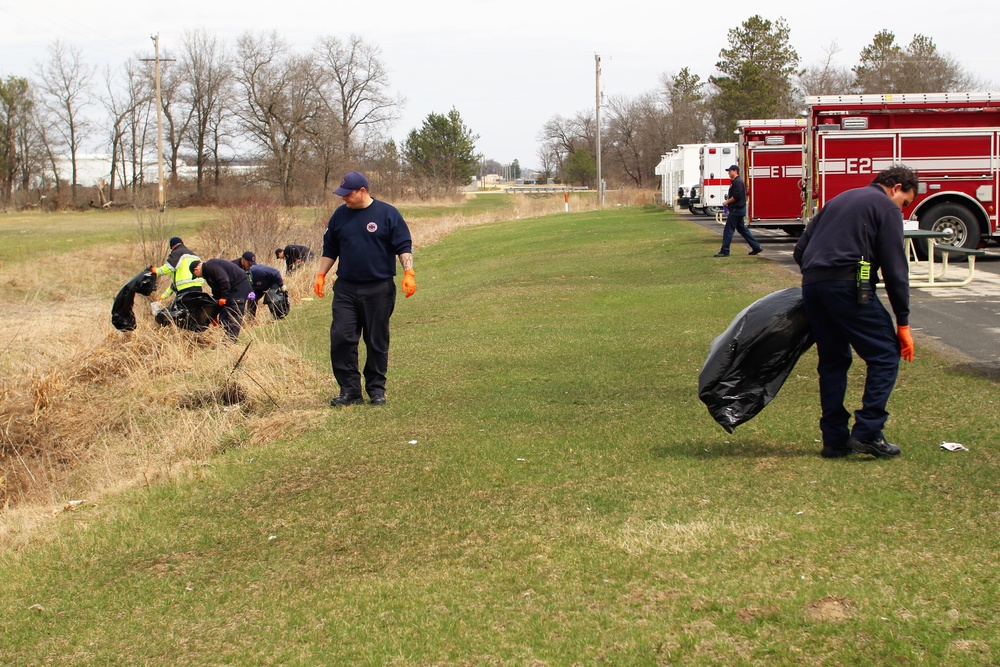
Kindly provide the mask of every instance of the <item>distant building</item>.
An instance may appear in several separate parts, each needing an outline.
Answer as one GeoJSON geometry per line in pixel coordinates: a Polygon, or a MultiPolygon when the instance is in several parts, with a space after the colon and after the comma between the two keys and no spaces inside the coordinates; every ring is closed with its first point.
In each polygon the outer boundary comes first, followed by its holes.
{"type": "MultiPolygon", "coordinates": [[[[111,163],[111,154],[77,154],[77,186],[96,187],[100,181],[106,185],[110,181],[111,163]]],[[[145,160],[142,166],[143,181],[147,184],[154,184],[158,182],[158,165],[155,158],[145,160]]],[[[72,164],[70,156],[64,155],[55,158],[60,177],[67,184],[72,178],[72,164]]],[[[177,160],[177,178],[183,180],[195,180],[197,176],[197,165],[188,165],[182,158],[177,160]]],[[[260,169],[260,165],[225,165],[225,172],[229,174],[247,174],[260,169]]],[[[123,164],[119,161],[117,165],[118,174],[115,185],[120,185],[122,171],[131,170],[131,164],[123,164]]],[[[44,175],[51,181],[55,179],[50,165],[44,175]]],[[[169,179],[170,173],[169,165],[164,164],[165,174],[169,179]]],[[[205,173],[211,168],[206,166],[205,173]]],[[[130,180],[132,175],[126,174],[130,180]]]]}

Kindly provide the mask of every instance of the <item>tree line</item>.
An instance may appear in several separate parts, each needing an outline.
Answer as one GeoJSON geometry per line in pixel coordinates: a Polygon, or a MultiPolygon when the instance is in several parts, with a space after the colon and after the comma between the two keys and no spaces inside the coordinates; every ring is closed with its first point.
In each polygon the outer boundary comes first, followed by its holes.
{"type": "MultiPolygon", "coordinates": [[[[476,153],[476,135],[466,127],[457,109],[431,114],[398,145],[387,137],[406,100],[393,92],[380,48],[358,36],[318,38],[307,50],[294,51],[277,33],[245,33],[229,45],[202,29],[185,33],[178,48],[155,59],[143,53],[100,73],[86,62],[80,50],[57,39],[32,77],[0,77],[0,205],[3,209],[36,204],[45,197],[53,207],[81,205],[79,159],[85,145],[102,145],[111,159],[101,203],[142,202],[158,178],[149,171],[157,150],[156,71],[158,67],[163,156],[171,192],[183,192],[192,203],[219,201],[226,187],[273,193],[282,204],[315,203],[327,196],[342,172],[360,168],[370,172],[384,196],[442,194],[469,183],[478,172],[521,176],[521,164],[503,166],[476,153]],[[191,181],[178,188],[182,163],[194,169],[191,181]]],[[[655,187],[654,169],[662,154],[678,144],[731,140],[738,119],[795,117],[809,94],[944,92],[975,89],[979,84],[926,36],[918,34],[904,47],[888,29],[878,32],[851,69],[834,66],[837,45],[829,46],[823,63],[803,68],[784,19],[773,21],[755,15],[730,31],[715,67],[717,73],[704,80],[688,67],[661,75],[657,89],[637,96],[612,96],[603,101],[600,133],[595,109],[554,116],[538,131],[540,176],[574,184],[596,185],[597,136],[601,138],[602,174],[610,187],[655,187]]]]}
{"type": "Polygon", "coordinates": [[[50,192],[54,206],[80,205],[79,168],[84,145],[104,146],[111,161],[106,180],[109,204],[117,196],[135,201],[159,178],[150,170],[157,154],[157,123],[162,127],[162,155],[171,191],[177,191],[181,164],[193,167],[189,198],[194,201],[216,201],[227,174],[242,173],[238,180],[260,193],[264,187],[285,204],[315,202],[331,191],[343,172],[363,167],[377,175],[381,191],[397,191],[409,182],[428,192],[470,183],[479,166],[474,135],[464,124],[457,110],[432,114],[398,146],[386,135],[406,100],[391,92],[388,72],[378,47],[357,36],[319,38],[307,51],[295,51],[276,33],[245,33],[230,46],[202,29],[185,33],[176,52],[166,51],[156,59],[138,54],[117,68],[99,72],[84,60],[81,50],[58,40],[50,46],[48,56],[31,78],[15,76],[0,79],[0,193],[2,208],[35,203],[50,192]],[[157,120],[157,78],[162,118],[157,120]]]}
{"type": "MultiPolygon", "coordinates": [[[[850,68],[836,66],[833,61],[839,50],[834,43],[826,49],[823,63],[802,68],[799,56],[791,44],[789,27],[784,19],[773,21],[755,15],[729,31],[715,67],[717,73],[704,80],[687,67],[661,75],[657,89],[634,97],[612,96],[602,103],[601,132],[602,177],[612,186],[656,187],[654,171],[663,154],[679,144],[732,141],[739,120],[798,117],[807,96],[831,94],[959,92],[981,89],[982,85],[956,61],[938,50],[932,39],[918,33],[907,46],[900,45],[891,31],[882,29],[859,54],[857,64],[850,68]]],[[[593,185],[596,179],[597,129],[595,108],[569,116],[554,115],[537,134],[540,146],[537,158],[544,174],[593,185]]]]}

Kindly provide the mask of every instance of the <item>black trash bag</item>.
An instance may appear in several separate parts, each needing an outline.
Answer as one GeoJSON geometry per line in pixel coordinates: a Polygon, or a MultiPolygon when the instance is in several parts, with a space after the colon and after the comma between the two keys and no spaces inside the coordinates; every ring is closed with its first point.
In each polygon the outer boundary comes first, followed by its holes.
{"type": "Polygon", "coordinates": [[[201,291],[189,289],[178,293],[171,304],[156,314],[155,319],[161,326],[168,326],[173,325],[189,331],[198,332],[205,331],[216,317],[220,308],[213,297],[207,293],[201,291]]]}
{"type": "Polygon", "coordinates": [[[290,300],[287,291],[281,291],[276,287],[272,287],[265,292],[262,301],[267,304],[273,319],[278,320],[283,319],[290,311],[290,300]]]}
{"type": "Polygon", "coordinates": [[[156,287],[156,275],[149,271],[145,270],[135,276],[121,288],[114,300],[112,308],[112,323],[115,328],[122,331],[130,331],[135,329],[137,325],[133,310],[135,293],[145,296],[151,295],[156,287]]]}
{"type": "Polygon", "coordinates": [[[758,300],[739,313],[727,329],[713,341],[699,377],[699,397],[706,405],[711,415],[727,432],[732,433],[737,426],[753,418],[774,398],[802,354],[814,343],[803,306],[801,288],[795,287],[775,292],[758,300]]]}

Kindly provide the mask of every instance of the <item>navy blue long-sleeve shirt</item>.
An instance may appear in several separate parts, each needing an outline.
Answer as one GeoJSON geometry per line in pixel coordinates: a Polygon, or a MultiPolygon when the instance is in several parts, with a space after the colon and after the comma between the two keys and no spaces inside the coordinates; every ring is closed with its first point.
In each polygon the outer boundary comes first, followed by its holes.
{"type": "Polygon", "coordinates": [[[853,278],[856,274],[859,261],[863,258],[871,263],[872,282],[877,281],[876,274],[880,270],[887,294],[898,325],[908,326],[909,306],[909,271],[905,253],[901,211],[879,184],[871,185],[846,191],[830,200],[810,222],[796,244],[792,255],[802,270],[803,284],[824,280],[853,278]]]}
{"type": "Polygon", "coordinates": [[[412,252],[412,240],[410,232],[402,216],[396,208],[382,201],[373,199],[370,205],[362,209],[353,209],[343,205],[339,206],[332,215],[323,239],[323,257],[340,261],[336,273],[338,278],[353,282],[370,282],[392,279],[396,274],[396,259],[400,254],[412,252]]]}
{"type": "Polygon", "coordinates": [[[283,279],[280,271],[273,267],[261,264],[255,264],[249,269],[249,274],[253,291],[257,294],[259,299],[269,288],[276,286],[280,287],[283,286],[283,279]]]}
{"type": "Polygon", "coordinates": [[[213,298],[218,299],[245,298],[250,289],[247,273],[240,267],[234,265],[231,261],[222,259],[210,259],[202,263],[202,277],[207,283],[211,289],[213,298]]]}
{"type": "Polygon", "coordinates": [[[727,199],[731,197],[735,201],[728,207],[731,209],[741,210],[746,208],[746,188],[744,182],[739,175],[732,179],[730,187],[727,194],[727,199]]]}

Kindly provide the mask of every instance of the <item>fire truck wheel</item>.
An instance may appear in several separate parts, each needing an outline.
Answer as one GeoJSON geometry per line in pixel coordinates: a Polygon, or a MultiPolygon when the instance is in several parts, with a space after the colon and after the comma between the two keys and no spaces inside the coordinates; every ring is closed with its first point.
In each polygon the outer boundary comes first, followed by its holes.
{"type": "MultiPolygon", "coordinates": [[[[952,203],[943,203],[932,207],[920,218],[919,225],[921,229],[952,232],[950,237],[940,240],[938,244],[947,244],[972,249],[978,248],[981,233],[979,225],[972,212],[963,206],[952,203]]],[[[926,246],[922,243],[917,245],[921,254],[926,257],[926,246]]]]}

